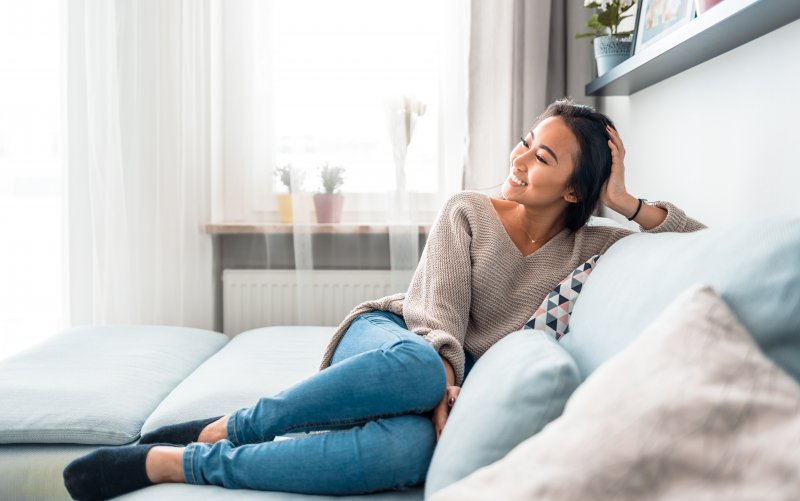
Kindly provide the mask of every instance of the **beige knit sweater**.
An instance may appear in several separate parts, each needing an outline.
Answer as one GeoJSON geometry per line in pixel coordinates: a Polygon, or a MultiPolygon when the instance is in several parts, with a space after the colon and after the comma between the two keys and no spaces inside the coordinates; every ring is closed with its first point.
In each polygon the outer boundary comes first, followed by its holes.
{"type": "MultiPolygon", "coordinates": [[[[345,332],[358,315],[375,310],[389,311],[402,316],[410,330],[424,337],[454,368],[457,386],[462,384],[464,373],[464,348],[478,358],[507,334],[520,330],[555,285],[591,256],[604,253],[612,244],[633,232],[622,227],[584,226],[576,231],[564,229],[538,250],[524,257],[506,231],[488,196],[478,192],[463,191],[454,195],[445,204],[431,229],[419,263],[407,292],[365,302],[355,307],[338,327],[326,350],[320,370],[329,366],[334,353],[345,332]]],[[[702,224],[686,216],[684,212],[670,203],[655,202],[669,213],[664,222],[648,232],[688,232],[706,228],[702,224]]]]}

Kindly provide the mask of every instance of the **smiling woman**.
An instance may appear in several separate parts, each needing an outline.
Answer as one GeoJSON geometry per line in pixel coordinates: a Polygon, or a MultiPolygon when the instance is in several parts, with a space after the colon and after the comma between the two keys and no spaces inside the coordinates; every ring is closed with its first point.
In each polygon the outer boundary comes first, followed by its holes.
{"type": "MultiPolygon", "coordinates": [[[[605,116],[588,107],[565,101],[551,104],[537,122],[531,137],[513,149],[510,158],[515,178],[504,187],[507,200],[496,200],[477,192],[461,192],[449,197],[433,226],[408,291],[358,304],[341,323],[328,344],[318,373],[276,395],[260,398],[253,406],[237,409],[226,415],[157,429],[141,439],[144,444],[122,449],[102,448],[72,462],[64,471],[65,483],[73,497],[103,499],[158,482],[185,482],[193,484],[335,495],[356,494],[409,487],[423,483],[437,442],[475,361],[503,337],[521,328],[551,289],[588,257],[602,254],[612,244],[632,232],[628,229],[585,225],[590,209],[575,212],[585,218],[574,229],[566,224],[568,207],[584,205],[593,209],[600,197],[613,210],[623,211],[632,198],[624,189],[624,146],[605,116]],[[284,432],[316,432],[299,440],[275,441],[284,432]],[[525,232],[536,248],[519,247],[517,235],[525,232]],[[530,226],[512,226],[512,214],[522,220],[521,209],[530,226]],[[179,435],[181,447],[159,446],[159,442],[176,443],[179,435]],[[596,180],[587,187],[579,171],[596,180]],[[604,159],[602,165],[589,165],[596,156],[604,159]],[[581,137],[584,125],[593,137],[581,137]],[[583,144],[602,151],[583,151],[583,144]],[[554,166],[544,162],[552,152],[554,166]]],[[[704,227],[669,203],[643,209],[637,219],[646,231],[693,231],[704,227]]]]}

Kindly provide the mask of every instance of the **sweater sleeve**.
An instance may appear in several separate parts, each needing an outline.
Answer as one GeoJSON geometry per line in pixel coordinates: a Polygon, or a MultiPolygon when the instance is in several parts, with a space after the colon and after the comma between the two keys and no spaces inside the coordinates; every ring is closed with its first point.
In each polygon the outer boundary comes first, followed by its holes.
{"type": "MultiPolygon", "coordinates": [[[[648,229],[639,226],[640,231],[646,233],[678,232],[683,233],[687,233],[696,231],[707,228],[706,226],[694,219],[687,216],[684,211],[673,204],[669,202],[658,201],[651,204],[662,209],[667,212],[667,216],[663,222],[654,228],[648,229]]],[[[600,249],[595,253],[603,254],[617,241],[635,232],[627,229],[615,228],[603,228],[604,236],[605,237],[600,249]]]]}
{"type": "Polygon", "coordinates": [[[448,200],[439,214],[431,229],[418,266],[406,295],[403,310],[403,315],[409,330],[423,336],[443,358],[451,364],[455,372],[456,385],[462,385],[464,370],[464,342],[469,315],[471,296],[471,259],[470,254],[471,230],[467,215],[470,201],[462,194],[456,194],[448,200]]]}
{"type": "Polygon", "coordinates": [[[669,202],[657,201],[653,205],[667,211],[667,216],[663,222],[657,226],[648,230],[640,226],[641,231],[650,233],[671,232],[676,232],[685,233],[697,231],[707,227],[698,221],[687,216],[684,211],[673,204],[669,202]]]}

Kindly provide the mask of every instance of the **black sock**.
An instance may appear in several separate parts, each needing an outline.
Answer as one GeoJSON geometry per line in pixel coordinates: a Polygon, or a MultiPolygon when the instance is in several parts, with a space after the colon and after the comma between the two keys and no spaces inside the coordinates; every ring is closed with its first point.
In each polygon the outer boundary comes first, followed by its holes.
{"type": "Polygon", "coordinates": [[[177,444],[186,445],[197,440],[203,429],[209,424],[219,419],[224,416],[216,416],[218,417],[208,418],[164,426],[142,436],[137,444],[147,444],[159,442],[164,442],[172,444],[177,444]]]}
{"type": "Polygon", "coordinates": [[[173,445],[171,444],[149,444],[115,447],[103,447],[73,461],[64,469],[63,474],[65,486],[73,499],[81,501],[97,501],[109,499],[153,484],[146,475],[146,457],[149,450],[156,445],[173,445]]]}

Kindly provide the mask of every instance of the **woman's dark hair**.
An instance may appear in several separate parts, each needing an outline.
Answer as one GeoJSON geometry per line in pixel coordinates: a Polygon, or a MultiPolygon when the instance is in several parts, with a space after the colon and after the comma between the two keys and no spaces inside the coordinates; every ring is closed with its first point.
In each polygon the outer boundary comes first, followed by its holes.
{"type": "Polygon", "coordinates": [[[575,231],[586,223],[598,204],[602,188],[610,176],[611,162],[611,154],[608,144],[610,136],[604,126],[608,125],[617,130],[610,119],[590,106],[575,103],[572,99],[562,99],[551,103],[536,120],[534,127],[544,120],[551,117],[561,117],[577,139],[579,148],[574,161],[574,170],[569,183],[579,201],[568,206],[565,224],[568,228],[575,231]]]}

